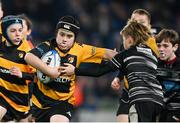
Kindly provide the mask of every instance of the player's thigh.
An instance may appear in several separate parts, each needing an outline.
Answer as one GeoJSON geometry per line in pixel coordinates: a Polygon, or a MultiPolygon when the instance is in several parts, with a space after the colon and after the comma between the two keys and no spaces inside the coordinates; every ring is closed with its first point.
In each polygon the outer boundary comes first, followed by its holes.
{"type": "Polygon", "coordinates": [[[123,92],[120,99],[119,103],[119,107],[116,114],[117,118],[117,122],[128,122],[129,107],[129,103],[128,94],[126,91],[123,91],[123,92]]]}
{"type": "Polygon", "coordinates": [[[123,88],[123,91],[121,97],[119,101],[119,106],[116,114],[117,116],[123,114],[124,115],[125,114],[126,115],[127,114],[128,116],[129,112],[129,101],[128,94],[123,88]]]}

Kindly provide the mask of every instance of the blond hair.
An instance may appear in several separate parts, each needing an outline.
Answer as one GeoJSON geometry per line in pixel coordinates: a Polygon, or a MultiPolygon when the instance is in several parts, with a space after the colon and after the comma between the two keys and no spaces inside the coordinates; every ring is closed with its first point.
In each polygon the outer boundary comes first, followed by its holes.
{"type": "Polygon", "coordinates": [[[134,20],[129,20],[127,24],[122,30],[120,33],[121,35],[126,36],[131,36],[133,38],[134,42],[133,46],[134,45],[136,45],[141,43],[145,44],[150,37],[151,37],[151,33],[149,29],[145,26],[141,24],[134,20]]]}

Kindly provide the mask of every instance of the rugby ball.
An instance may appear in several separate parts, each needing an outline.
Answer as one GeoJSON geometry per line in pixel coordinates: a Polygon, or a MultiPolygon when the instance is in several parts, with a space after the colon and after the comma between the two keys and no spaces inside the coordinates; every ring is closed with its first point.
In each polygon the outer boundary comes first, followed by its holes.
{"type": "MultiPolygon", "coordinates": [[[[54,67],[60,66],[61,61],[61,57],[60,56],[56,50],[53,50],[49,51],[42,56],[41,59],[41,60],[49,66],[54,67]]],[[[37,70],[37,76],[40,81],[41,82],[45,84],[46,84],[52,81],[53,79],[49,77],[43,73],[41,71],[37,70]]]]}

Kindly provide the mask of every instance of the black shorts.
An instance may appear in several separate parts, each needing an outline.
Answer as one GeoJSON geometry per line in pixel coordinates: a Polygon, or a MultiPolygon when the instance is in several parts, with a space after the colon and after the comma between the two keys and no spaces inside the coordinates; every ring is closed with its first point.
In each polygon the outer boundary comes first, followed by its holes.
{"type": "Polygon", "coordinates": [[[129,104],[128,91],[125,89],[123,89],[121,97],[119,103],[119,107],[117,111],[116,116],[120,115],[121,114],[127,114],[128,116],[129,112],[129,104]]]}
{"type": "Polygon", "coordinates": [[[20,112],[16,110],[12,107],[1,97],[0,98],[0,105],[3,107],[7,109],[7,111],[5,115],[2,120],[3,122],[14,121],[15,120],[16,121],[20,121],[20,120],[25,118],[29,116],[29,112],[20,112]]]}
{"type": "Polygon", "coordinates": [[[66,116],[69,120],[71,120],[74,109],[73,105],[67,102],[63,101],[61,102],[57,103],[59,104],[54,105],[49,108],[45,109],[41,109],[35,106],[32,107],[32,112],[31,112],[34,119],[35,117],[35,121],[38,122],[50,122],[51,115],[52,116],[58,114],[66,116]]]}
{"type": "Polygon", "coordinates": [[[135,102],[135,103],[131,105],[129,112],[129,116],[130,122],[156,122],[158,117],[159,117],[160,112],[161,112],[163,107],[160,105],[154,102],[149,101],[146,101],[142,102],[135,102]]]}

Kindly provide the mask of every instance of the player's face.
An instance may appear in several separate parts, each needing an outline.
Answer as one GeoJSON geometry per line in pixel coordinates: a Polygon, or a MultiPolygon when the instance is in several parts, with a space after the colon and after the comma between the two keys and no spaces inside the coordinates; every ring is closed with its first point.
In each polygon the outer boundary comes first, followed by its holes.
{"type": "Polygon", "coordinates": [[[59,48],[60,49],[66,51],[64,50],[69,50],[73,45],[74,44],[75,36],[73,32],[63,29],[60,28],[57,33],[56,40],[57,44],[59,48]]]}
{"type": "Polygon", "coordinates": [[[173,59],[175,56],[175,51],[177,50],[178,46],[177,44],[173,46],[171,42],[167,40],[163,40],[159,43],[157,43],[158,48],[160,55],[160,59],[165,61],[169,61],[173,59]]]}
{"type": "Polygon", "coordinates": [[[142,24],[150,29],[151,28],[150,24],[148,20],[148,17],[146,15],[142,15],[137,13],[133,13],[135,14],[132,14],[131,19],[132,20],[138,21],[137,22],[142,24]]]}
{"type": "Polygon", "coordinates": [[[133,40],[131,36],[128,36],[122,35],[123,41],[124,50],[125,48],[126,50],[130,48],[133,44],[133,40]]]}
{"type": "Polygon", "coordinates": [[[13,24],[9,26],[7,30],[7,34],[9,38],[12,42],[14,45],[18,45],[22,40],[23,36],[23,28],[21,24],[13,24]]]}

